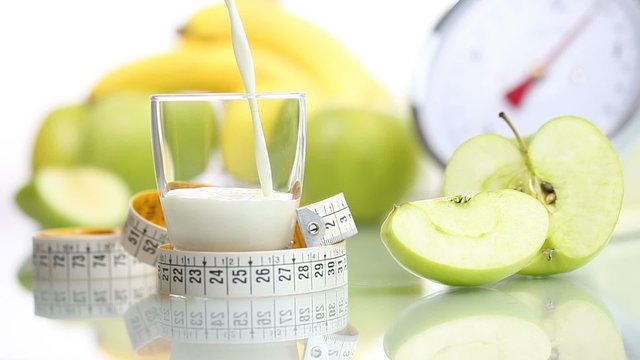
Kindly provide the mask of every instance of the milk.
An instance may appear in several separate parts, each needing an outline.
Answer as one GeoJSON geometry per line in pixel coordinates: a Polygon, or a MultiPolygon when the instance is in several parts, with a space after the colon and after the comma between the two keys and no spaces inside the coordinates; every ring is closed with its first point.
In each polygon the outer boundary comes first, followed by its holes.
{"type": "Polygon", "coordinates": [[[260,189],[209,187],[187,188],[170,190],[161,200],[166,220],[170,241],[178,250],[213,251],[245,251],[282,249],[287,247],[292,239],[295,222],[295,211],[299,204],[299,199],[294,200],[291,193],[273,192],[272,196],[265,198],[260,189]]]}
{"type": "Polygon", "coordinates": [[[252,120],[254,138],[256,163],[259,179],[264,196],[270,196],[273,190],[271,169],[265,140],[258,110],[257,99],[253,96],[256,92],[255,73],[252,57],[246,34],[236,7],[234,0],[225,0],[230,19],[232,42],[235,57],[248,98],[252,120]]]}

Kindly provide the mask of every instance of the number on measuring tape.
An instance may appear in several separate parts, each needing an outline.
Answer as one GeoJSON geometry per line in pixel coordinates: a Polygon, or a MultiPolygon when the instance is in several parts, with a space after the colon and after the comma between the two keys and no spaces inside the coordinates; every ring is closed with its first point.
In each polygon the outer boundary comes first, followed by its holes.
{"type": "Polygon", "coordinates": [[[324,246],[336,243],[356,234],[357,234],[357,229],[351,213],[343,194],[341,193],[324,200],[302,207],[297,210],[298,220],[299,225],[306,244],[310,247],[315,246],[324,246]]]}
{"type": "Polygon", "coordinates": [[[214,299],[200,298],[169,297],[157,295],[145,299],[131,307],[124,315],[126,326],[134,348],[138,350],[160,338],[186,343],[210,344],[255,343],[278,342],[332,334],[347,327],[348,309],[348,288],[344,286],[316,293],[271,297],[230,299],[218,298],[214,299]]]}
{"type": "Polygon", "coordinates": [[[154,275],[148,275],[128,278],[70,280],[34,280],[33,285],[35,315],[52,318],[87,318],[110,317],[121,315],[133,304],[156,291],[156,283],[154,275]]]}
{"type": "Polygon", "coordinates": [[[90,229],[73,229],[49,230],[38,233],[33,237],[33,250],[32,255],[33,275],[35,279],[79,280],[86,279],[104,279],[152,274],[153,270],[128,254],[120,244],[121,232],[115,231],[104,233],[90,233],[90,229]]]}
{"type": "Polygon", "coordinates": [[[330,246],[273,251],[253,252],[196,252],[175,250],[168,243],[159,247],[158,264],[159,292],[167,294],[204,297],[239,297],[285,295],[318,291],[334,288],[346,284],[348,278],[346,248],[344,241],[330,246]]]}

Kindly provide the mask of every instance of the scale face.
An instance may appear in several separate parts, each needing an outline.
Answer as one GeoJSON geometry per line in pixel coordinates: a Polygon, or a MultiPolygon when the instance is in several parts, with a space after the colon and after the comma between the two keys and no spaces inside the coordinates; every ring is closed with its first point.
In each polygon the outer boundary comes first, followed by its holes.
{"type": "Polygon", "coordinates": [[[630,130],[630,124],[638,111],[640,98],[640,0],[460,0],[441,20],[431,37],[416,78],[412,101],[417,127],[428,149],[440,163],[445,164],[457,147],[471,137],[488,132],[512,136],[508,128],[497,116],[500,111],[507,113],[522,134],[530,134],[547,121],[560,115],[575,115],[587,118],[613,139],[630,130]]]}

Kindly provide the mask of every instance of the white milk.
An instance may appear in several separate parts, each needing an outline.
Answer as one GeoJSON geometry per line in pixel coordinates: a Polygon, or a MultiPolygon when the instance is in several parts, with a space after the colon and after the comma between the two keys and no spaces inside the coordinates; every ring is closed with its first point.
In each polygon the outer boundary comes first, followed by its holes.
{"type": "Polygon", "coordinates": [[[271,197],[265,198],[260,189],[209,187],[187,188],[170,190],[161,201],[166,220],[170,241],[178,250],[207,251],[245,251],[282,249],[287,247],[292,239],[295,222],[295,211],[299,204],[299,200],[293,200],[290,193],[274,192],[271,197]]]}
{"type": "Polygon", "coordinates": [[[273,190],[271,169],[265,140],[259,116],[257,101],[255,97],[256,90],[255,77],[255,72],[251,53],[246,34],[235,4],[235,0],[225,0],[229,15],[231,27],[232,43],[236,60],[246,92],[250,95],[248,99],[252,118],[255,149],[254,148],[258,175],[264,196],[270,196],[273,190]]]}

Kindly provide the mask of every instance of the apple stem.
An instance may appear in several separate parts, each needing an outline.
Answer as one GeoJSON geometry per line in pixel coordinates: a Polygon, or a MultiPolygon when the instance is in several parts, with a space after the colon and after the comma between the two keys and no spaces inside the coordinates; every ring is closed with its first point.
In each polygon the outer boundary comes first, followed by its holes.
{"type": "MultiPolygon", "coordinates": [[[[525,164],[529,172],[533,179],[537,179],[537,175],[535,173],[534,168],[528,153],[528,148],[526,144],[522,138],[512,122],[504,112],[500,112],[499,117],[503,119],[509,127],[514,134],[519,146],[520,151],[524,159],[525,164]]],[[[533,186],[537,187],[537,182],[535,180],[536,184],[530,184],[530,186],[535,185],[533,186]]]]}

